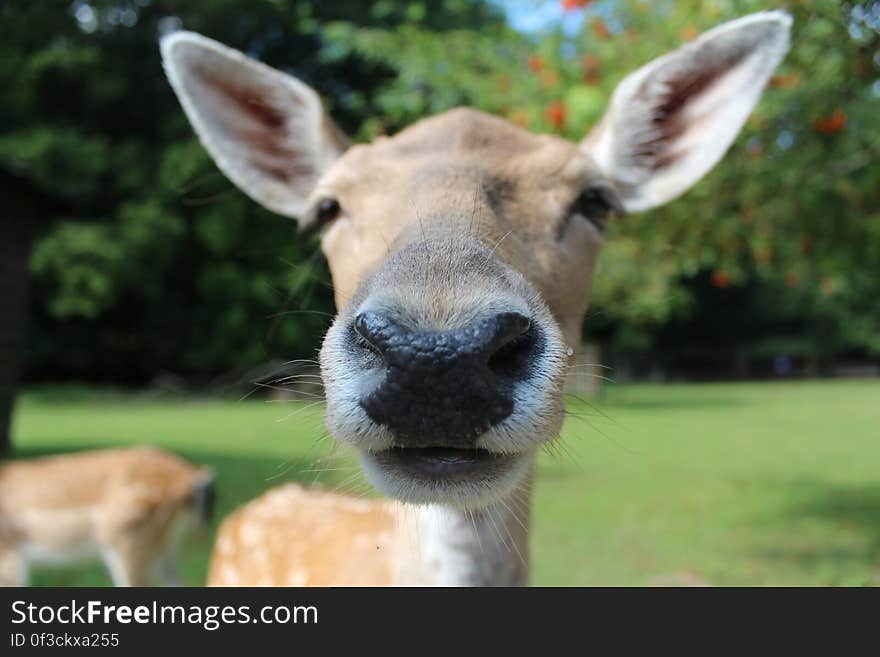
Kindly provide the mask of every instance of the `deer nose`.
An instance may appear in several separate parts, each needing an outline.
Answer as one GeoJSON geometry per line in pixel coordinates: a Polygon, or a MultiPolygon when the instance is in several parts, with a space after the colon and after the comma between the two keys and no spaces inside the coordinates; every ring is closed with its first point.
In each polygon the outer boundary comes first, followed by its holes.
{"type": "Polygon", "coordinates": [[[401,447],[473,447],[480,435],[509,416],[514,409],[514,390],[516,383],[527,377],[540,342],[537,330],[527,317],[515,312],[496,313],[450,331],[419,331],[403,326],[385,313],[365,312],[355,316],[353,327],[362,345],[381,357],[386,372],[380,384],[360,400],[361,405],[373,421],[388,428],[401,447]]]}

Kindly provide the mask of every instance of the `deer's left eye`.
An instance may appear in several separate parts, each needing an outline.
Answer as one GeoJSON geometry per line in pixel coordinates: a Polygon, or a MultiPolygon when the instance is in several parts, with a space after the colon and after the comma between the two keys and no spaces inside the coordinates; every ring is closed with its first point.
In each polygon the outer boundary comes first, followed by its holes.
{"type": "Polygon", "coordinates": [[[316,209],[316,218],[318,226],[322,226],[332,221],[340,214],[341,210],[339,202],[333,198],[325,198],[320,200],[316,209]]]}
{"type": "Polygon", "coordinates": [[[314,204],[302,218],[299,225],[302,232],[312,234],[319,232],[325,226],[331,223],[342,214],[342,209],[339,202],[335,198],[329,197],[324,197],[314,204]]]}
{"type": "Polygon", "coordinates": [[[568,216],[569,220],[576,216],[581,216],[593,224],[600,232],[604,232],[606,222],[610,215],[620,210],[619,204],[613,192],[609,189],[598,187],[588,189],[581,193],[569,207],[568,216]]]}

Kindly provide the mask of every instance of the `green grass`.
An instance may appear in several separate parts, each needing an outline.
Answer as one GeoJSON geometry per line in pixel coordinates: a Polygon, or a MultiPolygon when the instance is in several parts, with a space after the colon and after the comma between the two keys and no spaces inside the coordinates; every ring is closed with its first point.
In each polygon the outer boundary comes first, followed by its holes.
{"type": "MultiPolygon", "coordinates": [[[[572,402],[558,458],[542,454],[539,464],[533,539],[533,583],[541,585],[643,585],[701,582],[717,585],[880,585],[880,384],[877,380],[760,384],[652,385],[609,387],[603,399],[590,405],[572,402]]],[[[220,495],[219,516],[271,486],[288,480],[313,481],[364,491],[362,480],[347,484],[353,461],[344,451],[329,457],[330,440],[323,440],[322,407],[257,401],[173,401],[137,396],[34,390],[20,397],[14,430],[17,456],[131,443],[153,442],[217,469],[220,495]]],[[[109,582],[100,568],[40,572],[35,584],[95,585],[109,582]]],[[[204,580],[211,537],[189,542],[182,561],[186,583],[199,585],[204,580]]]]}

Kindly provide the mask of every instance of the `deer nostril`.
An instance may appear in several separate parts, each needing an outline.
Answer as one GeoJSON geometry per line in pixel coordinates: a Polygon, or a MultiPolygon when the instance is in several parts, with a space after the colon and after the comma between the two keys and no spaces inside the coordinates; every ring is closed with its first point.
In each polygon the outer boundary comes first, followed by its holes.
{"type": "Polygon", "coordinates": [[[498,329],[490,351],[488,355],[487,365],[495,374],[506,378],[517,379],[521,378],[527,370],[536,340],[536,332],[528,318],[517,313],[507,313],[498,317],[498,329]]]}
{"type": "Polygon", "coordinates": [[[518,313],[510,312],[500,314],[495,318],[496,326],[495,338],[492,345],[496,349],[500,349],[509,344],[522,338],[531,328],[531,323],[530,319],[518,313]]]}
{"type": "Polygon", "coordinates": [[[359,336],[368,341],[369,329],[366,317],[363,313],[359,313],[354,319],[353,325],[356,332],[359,336]]]}
{"type": "Polygon", "coordinates": [[[382,358],[384,351],[382,347],[383,341],[383,336],[387,328],[381,318],[371,313],[360,313],[354,317],[353,326],[357,342],[363,347],[382,358]]]}

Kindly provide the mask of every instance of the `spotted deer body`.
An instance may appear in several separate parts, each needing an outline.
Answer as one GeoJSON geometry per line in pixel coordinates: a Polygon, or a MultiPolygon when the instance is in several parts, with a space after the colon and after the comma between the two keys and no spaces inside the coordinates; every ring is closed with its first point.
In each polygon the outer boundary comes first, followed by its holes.
{"type": "Polygon", "coordinates": [[[318,229],[332,275],[338,313],[322,344],[321,367],[327,400],[326,423],[333,438],[356,449],[368,479],[393,501],[353,502],[343,496],[291,486],[272,491],[238,511],[220,529],[209,584],[522,584],[527,581],[529,509],[536,448],[557,438],[563,419],[563,381],[567,361],[578,341],[606,223],[616,214],[651,209],[682,194],[717,163],[735,138],[788,47],[790,18],[782,12],[763,12],[724,24],[623,79],[601,121],[578,144],[550,135],[534,135],[496,117],[463,107],[420,121],[397,135],[351,146],[323,111],[315,92],[298,81],[197,34],[177,33],[161,43],[167,73],[195,130],[223,172],[252,198],[278,213],[297,218],[304,229],[318,229]]]}
{"type": "Polygon", "coordinates": [[[170,453],[151,447],[130,447],[0,462],[0,585],[25,585],[33,568],[99,561],[105,564],[116,586],[147,585],[158,576],[168,583],[179,583],[176,571],[176,549],[183,535],[208,519],[213,499],[213,475],[206,469],[196,467],[170,453]]]}

